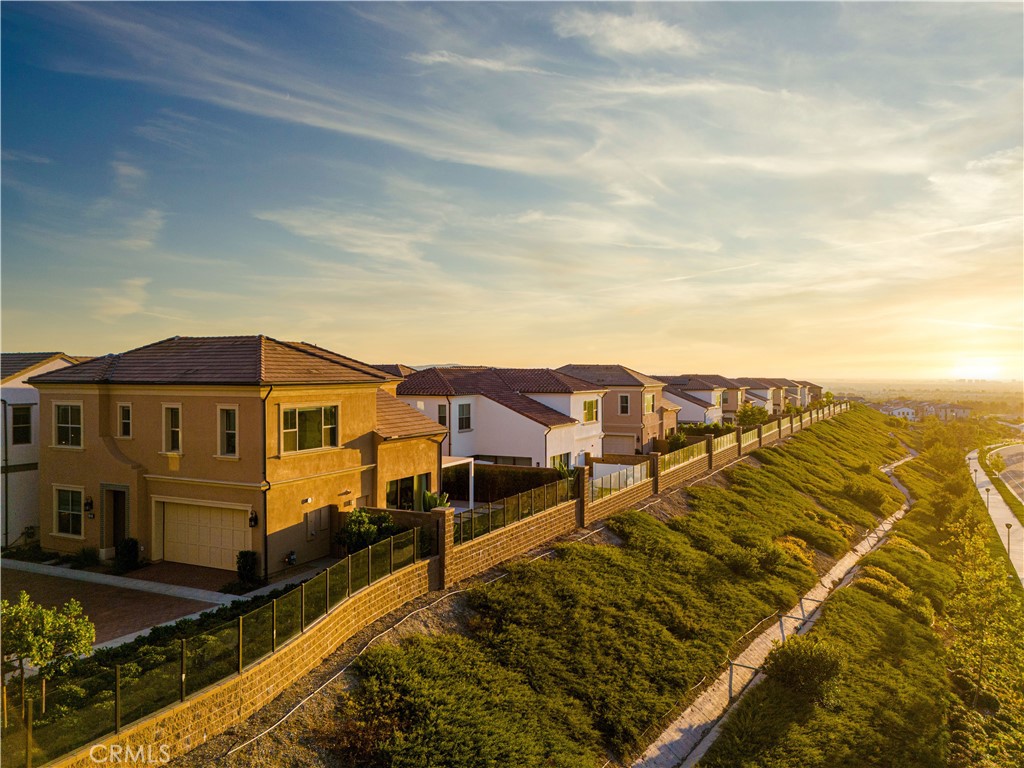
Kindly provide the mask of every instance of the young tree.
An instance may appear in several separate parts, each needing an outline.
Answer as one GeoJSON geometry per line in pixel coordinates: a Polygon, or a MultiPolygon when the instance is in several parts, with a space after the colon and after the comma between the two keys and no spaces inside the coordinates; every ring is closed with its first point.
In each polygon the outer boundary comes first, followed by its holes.
{"type": "Polygon", "coordinates": [[[3,638],[3,657],[5,664],[12,663],[17,667],[24,685],[26,665],[38,668],[44,681],[66,671],[77,657],[89,653],[95,638],[95,626],[82,612],[82,606],[73,598],[60,608],[48,609],[31,601],[28,594],[22,590],[17,603],[0,600],[0,634],[3,638]]]}
{"type": "Polygon", "coordinates": [[[744,403],[737,411],[735,422],[737,426],[744,427],[748,427],[757,426],[763,424],[769,420],[770,416],[766,408],[758,406],[754,406],[749,403],[744,403]]]}

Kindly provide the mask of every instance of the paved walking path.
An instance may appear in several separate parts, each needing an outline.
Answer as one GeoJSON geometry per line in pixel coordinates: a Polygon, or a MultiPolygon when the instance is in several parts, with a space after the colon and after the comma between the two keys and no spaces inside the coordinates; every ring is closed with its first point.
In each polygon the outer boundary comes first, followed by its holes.
{"type": "MultiPolygon", "coordinates": [[[[634,768],[690,768],[703,756],[717,737],[723,720],[722,716],[743,694],[729,701],[729,670],[725,670],[634,764],[634,768]]],[[[907,497],[908,502],[871,532],[855,547],[836,563],[782,620],[765,630],[733,662],[750,667],[759,667],[777,640],[781,639],[783,630],[789,636],[795,633],[803,634],[817,621],[820,603],[834,590],[850,582],[854,567],[862,557],[881,543],[894,523],[907,512],[910,498],[908,491],[893,475],[893,469],[914,456],[908,456],[900,461],[882,468],[892,483],[907,497]]],[[[733,671],[733,694],[749,684],[759,682],[760,674],[738,665],[733,671]]]]}
{"type": "Polygon", "coordinates": [[[1007,534],[1006,523],[1011,524],[1009,552],[1011,562],[1024,585],[1024,527],[1010,509],[979,464],[977,451],[973,451],[967,456],[968,466],[975,480],[975,484],[982,499],[987,504],[990,517],[1005,547],[1007,534]]]}

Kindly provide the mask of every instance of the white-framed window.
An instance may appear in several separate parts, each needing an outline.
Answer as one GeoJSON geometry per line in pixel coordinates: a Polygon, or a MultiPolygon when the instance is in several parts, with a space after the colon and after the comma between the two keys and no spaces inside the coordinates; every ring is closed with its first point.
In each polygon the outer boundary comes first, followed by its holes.
{"type": "Polygon", "coordinates": [[[655,393],[651,392],[652,393],[644,393],[643,397],[644,407],[644,413],[653,413],[655,409],[655,402],[656,398],[655,393]]]}
{"type": "Polygon", "coordinates": [[[32,434],[32,410],[30,405],[16,405],[11,407],[11,445],[27,445],[33,443],[32,434]]]}
{"type": "Polygon", "coordinates": [[[585,400],[583,404],[584,419],[584,423],[589,423],[596,422],[598,418],[598,399],[592,399],[590,400],[585,400]]]}
{"type": "Polygon", "coordinates": [[[728,391],[726,391],[722,393],[722,403],[724,404],[728,404],[729,402],[729,395],[728,391]]]}
{"type": "Polygon", "coordinates": [[[237,406],[218,406],[218,456],[237,457],[238,453],[237,437],[238,421],[237,406]]]}
{"type": "Polygon", "coordinates": [[[181,423],[182,419],[181,408],[180,404],[163,404],[163,451],[166,453],[182,453],[182,448],[181,423]]]}
{"type": "Polygon", "coordinates": [[[118,419],[117,426],[117,437],[122,438],[132,438],[132,407],[130,403],[118,403],[117,408],[118,419]]]}
{"type": "Polygon", "coordinates": [[[83,527],[83,488],[54,486],[54,527],[53,531],[55,535],[84,538],[83,527]]]}
{"type": "Polygon", "coordinates": [[[338,405],[282,409],[282,421],[281,438],[282,452],[294,452],[338,446],[338,405]]]}
{"type": "Polygon", "coordinates": [[[627,394],[619,394],[619,415],[629,415],[630,411],[630,396],[627,394]]]}
{"type": "Polygon", "coordinates": [[[447,404],[438,404],[438,415],[437,420],[440,425],[447,427],[448,425],[448,417],[447,404]]]}
{"type": "Polygon", "coordinates": [[[55,446],[72,447],[82,447],[82,404],[60,403],[55,403],[55,419],[54,423],[55,439],[55,446]]]}
{"type": "Polygon", "coordinates": [[[459,431],[467,431],[472,428],[471,409],[471,404],[467,403],[462,403],[458,405],[458,427],[459,431]]]}

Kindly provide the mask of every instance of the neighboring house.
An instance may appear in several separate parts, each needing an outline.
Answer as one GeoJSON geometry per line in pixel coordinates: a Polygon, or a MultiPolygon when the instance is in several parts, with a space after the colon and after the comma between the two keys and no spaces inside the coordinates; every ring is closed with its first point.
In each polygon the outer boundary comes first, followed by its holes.
{"type": "Polygon", "coordinates": [[[410,374],[398,385],[397,394],[401,400],[451,428],[442,448],[445,455],[472,457],[480,461],[521,466],[581,466],[587,452],[596,458],[602,456],[603,412],[600,401],[606,389],[553,370],[454,366],[427,369],[410,374]]]}
{"type": "Polygon", "coordinates": [[[756,392],[750,391],[748,390],[745,394],[745,402],[751,406],[764,409],[771,416],[773,412],[773,403],[764,396],[756,392]]]}
{"type": "Polygon", "coordinates": [[[654,439],[663,439],[676,430],[678,410],[672,411],[673,402],[666,408],[663,396],[664,382],[621,365],[597,365],[569,364],[556,369],[607,390],[603,397],[604,429],[603,454],[623,454],[648,453],[653,449],[654,439]]]}
{"type": "Polygon", "coordinates": [[[708,399],[721,407],[721,423],[730,423],[734,421],[736,412],[745,400],[746,387],[734,380],[715,374],[682,374],[656,377],[661,381],[681,388],[703,399],[708,399]]]}
{"type": "Polygon", "coordinates": [[[403,364],[373,364],[374,368],[381,370],[400,380],[417,372],[417,369],[411,367],[403,364]]]}
{"type": "Polygon", "coordinates": [[[722,415],[719,392],[719,405],[702,398],[693,392],[674,384],[667,384],[663,390],[663,396],[665,400],[679,406],[678,419],[679,424],[706,424],[721,423],[722,415]]]}
{"type": "Polygon", "coordinates": [[[900,405],[887,408],[884,412],[896,417],[908,419],[910,421],[917,421],[917,412],[914,407],[906,405],[900,405]]]}
{"type": "Polygon", "coordinates": [[[943,404],[935,407],[935,412],[938,418],[942,421],[964,420],[970,418],[972,410],[969,407],[950,404],[943,404]]]}
{"type": "Polygon", "coordinates": [[[69,553],[90,545],[109,558],[124,537],[138,538],[146,558],[235,570],[238,551],[258,551],[266,574],[280,571],[288,564],[326,556],[340,513],[363,506],[413,508],[422,505],[422,492],[438,488],[443,427],[403,404],[385,390],[395,379],[368,365],[307,343],[279,341],[265,336],[177,337],[30,378],[40,395],[40,527],[43,548],[69,553]]]}
{"type": "Polygon", "coordinates": [[[3,413],[2,472],[2,487],[0,491],[0,503],[2,507],[2,544],[4,548],[33,539],[39,525],[38,468],[40,442],[39,419],[39,392],[25,381],[30,376],[64,368],[78,361],[74,358],[59,352],[36,353],[3,353],[0,357],[0,371],[3,413]]]}
{"type": "Polygon", "coordinates": [[[744,377],[735,379],[736,382],[746,387],[748,396],[756,396],[756,404],[766,408],[771,416],[781,415],[784,409],[783,394],[778,387],[767,381],[754,378],[744,377]]]}
{"type": "Polygon", "coordinates": [[[761,378],[760,381],[776,388],[773,401],[778,413],[782,413],[788,404],[801,409],[806,398],[805,388],[797,382],[783,378],[761,378]]]}
{"type": "Polygon", "coordinates": [[[804,388],[805,396],[805,405],[809,405],[823,399],[824,392],[823,387],[808,381],[797,381],[796,383],[800,385],[804,388]]]}

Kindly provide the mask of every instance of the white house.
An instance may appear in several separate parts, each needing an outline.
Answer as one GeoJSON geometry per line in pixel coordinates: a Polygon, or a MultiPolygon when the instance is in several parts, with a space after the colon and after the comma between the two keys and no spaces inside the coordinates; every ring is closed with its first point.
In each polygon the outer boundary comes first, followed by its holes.
{"type": "Polygon", "coordinates": [[[768,381],[747,377],[735,379],[737,382],[747,387],[747,396],[753,396],[753,404],[766,408],[770,415],[779,415],[784,411],[783,395],[777,386],[768,381]]]}
{"type": "MultiPolygon", "coordinates": [[[[700,397],[697,392],[688,391],[676,385],[670,384],[663,389],[663,398],[679,407],[678,419],[679,423],[703,424],[722,423],[722,411],[720,399],[720,393],[716,404],[700,397]]],[[[715,390],[711,390],[712,395],[715,390]]]]}
{"type": "Polygon", "coordinates": [[[40,448],[39,423],[39,391],[25,382],[28,377],[50,372],[77,363],[76,359],[59,352],[37,353],[3,353],[0,357],[0,370],[3,416],[2,467],[2,486],[0,490],[0,502],[3,522],[2,541],[5,548],[36,537],[27,535],[27,529],[36,530],[39,519],[38,481],[38,465],[40,448]]]}
{"type": "Polygon", "coordinates": [[[524,466],[581,466],[586,452],[597,458],[602,455],[603,426],[601,400],[607,390],[558,371],[546,369],[519,369],[459,366],[427,369],[409,374],[396,390],[399,398],[450,429],[441,448],[444,455],[472,457],[479,461],[524,466]]]}

